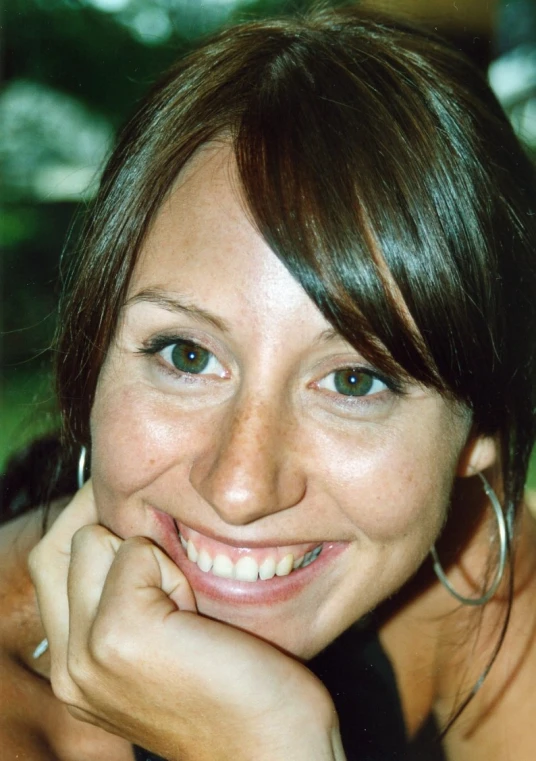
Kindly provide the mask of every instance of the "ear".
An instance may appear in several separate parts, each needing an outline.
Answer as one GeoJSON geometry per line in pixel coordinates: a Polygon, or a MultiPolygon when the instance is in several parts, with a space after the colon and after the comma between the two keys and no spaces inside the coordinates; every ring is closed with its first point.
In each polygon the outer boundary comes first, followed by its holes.
{"type": "Polygon", "coordinates": [[[456,473],[458,477],[466,477],[474,475],[491,467],[498,461],[498,451],[497,440],[491,436],[471,436],[468,440],[460,456],[456,473]]]}

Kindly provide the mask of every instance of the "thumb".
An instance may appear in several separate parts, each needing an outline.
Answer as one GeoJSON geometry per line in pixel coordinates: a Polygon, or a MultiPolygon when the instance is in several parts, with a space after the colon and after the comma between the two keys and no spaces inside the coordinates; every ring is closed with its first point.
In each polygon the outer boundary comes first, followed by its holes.
{"type": "Polygon", "coordinates": [[[152,547],[155,560],[159,567],[161,579],[161,588],[176,605],[180,610],[192,612],[197,612],[196,602],[193,592],[184,575],[172,560],[162,551],[157,546],[152,547]]]}
{"type": "Polygon", "coordinates": [[[181,611],[197,612],[194,594],[185,576],[167,555],[147,538],[136,536],[124,540],[118,550],[108,573],[99,608],[101,614],[107,611],[108,606],[116,606],[118,598],[122,600],[122,609],[134,617],[144,615],[151,600],[163,613],[172,600],[173,607],[181,611]]]}

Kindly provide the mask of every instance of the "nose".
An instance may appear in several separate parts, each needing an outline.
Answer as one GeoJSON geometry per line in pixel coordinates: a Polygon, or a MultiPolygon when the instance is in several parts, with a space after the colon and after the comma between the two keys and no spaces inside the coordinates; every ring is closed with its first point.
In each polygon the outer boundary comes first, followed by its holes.
{"type": "Polygon", "coordinates": [[[296,426],[282,410],[261,401],[255,400],[235,407],[227,412],[226,419],[218,431],[212,431],[208,439],[208,444],[194,461],[190,471],[190,481],[196,490],[212,507],[223,521],[232,525],[245,525],[268,515],[294,507],[303,499],[306,489],[306,478],[303,469],[299,467],[299,460],[296,448],[296,426]]]}

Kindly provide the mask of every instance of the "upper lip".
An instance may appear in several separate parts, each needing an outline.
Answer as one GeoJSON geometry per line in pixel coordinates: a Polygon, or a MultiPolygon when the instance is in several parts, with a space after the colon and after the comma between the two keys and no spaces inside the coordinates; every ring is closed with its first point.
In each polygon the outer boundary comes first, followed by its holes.
{"type": "Polygon", "coordinates": [[[266,550],[293,545],[299,545],[320,544],[325,543],[326,540],[314,538],[302,539],[278,537],[260,540],[246,539],[235,539],[224,536],[204,527],[196,526],[173,518],[176,530],[180,532],[179,523],[183,523],[185,527],[205,536],[222,544],[239,549],[266,549],[266,550]]]}

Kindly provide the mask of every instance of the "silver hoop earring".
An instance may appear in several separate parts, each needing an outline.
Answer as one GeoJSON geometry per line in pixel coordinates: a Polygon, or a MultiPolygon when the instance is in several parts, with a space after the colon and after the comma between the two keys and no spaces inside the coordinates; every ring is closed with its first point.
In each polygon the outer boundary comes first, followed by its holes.
{"type": "Polygon", "coordinates": [[[443,569],[439,560],[435,545],[432,546],[431,553],[433,560],[433,568],[439,580],[452,596],[464,605],[473,606],[480,606],[486,604],[495,594],[503,578],[507,559],[508,537],[508,533],[505,518],[499,501],[493,489],[483,474],[478,473],[483,485],[484,490],[490,501],[494,512],[498,527],[499,539],[499,559],[496,574],[492,584],[486,592],[481,596],[477,598],[467,597],[460,594],[456,591],[448,579],[443,569]]]}
{"type": "Polygon", "coordinates": [[[77,483],[78,489],[81,489],[85,482],[85,471],[87,451],[86,447],[82,445],[81,449],[78,462],[77,477],[77,483]]]}

